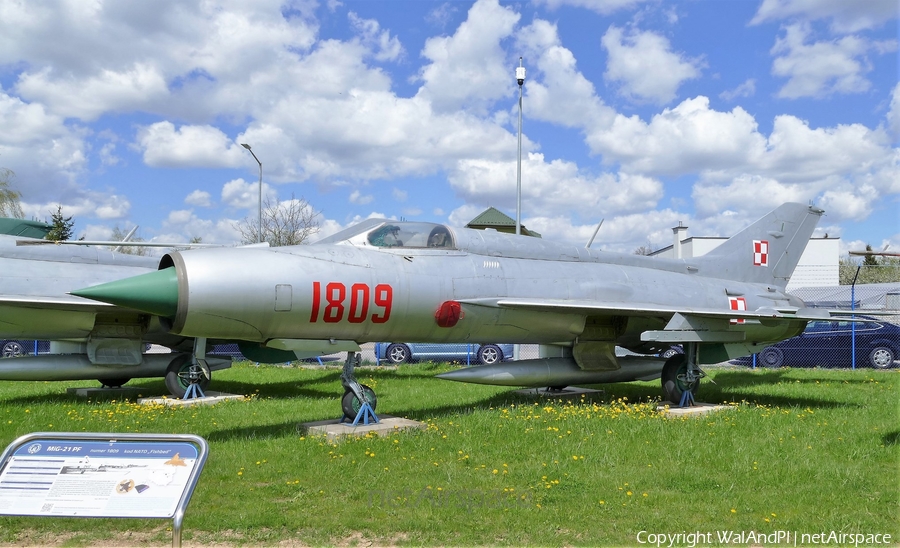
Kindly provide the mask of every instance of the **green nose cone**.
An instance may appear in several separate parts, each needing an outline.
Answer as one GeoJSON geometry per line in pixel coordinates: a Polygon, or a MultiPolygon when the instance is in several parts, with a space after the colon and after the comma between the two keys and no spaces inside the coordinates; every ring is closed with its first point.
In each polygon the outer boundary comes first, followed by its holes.
{"type": "Polygon", "coordinates": [[[176,315],[178,299],[178,288],[177,277],[174,266],[165,269],[90,287],[70,292],[72,295],[134,309],[153,314],[158,316],[171,318],[176,315]]]}

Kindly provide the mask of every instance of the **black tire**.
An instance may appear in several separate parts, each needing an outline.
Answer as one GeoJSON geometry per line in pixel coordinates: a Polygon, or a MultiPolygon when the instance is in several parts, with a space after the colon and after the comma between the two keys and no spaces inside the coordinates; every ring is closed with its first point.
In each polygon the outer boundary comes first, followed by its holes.
{"type": "Polygon", "coordinates": [[[393,364],[399,364],[411,362],[411,351],[406,345],[398,343],[393,343],[387,347],[385,354],[386,360],[393,364]]]}
{"type": "Polygon", "coordinates": [[[17,341],[8,341],[3,345],[2,350],[2,358],[9,358],[16,357],[26,354],[25,350],[22,344],[17,341]]]}
{"type": "Polygon", "coordinates": [[[104,379],[98,379],[103,387],[114,388],[119,388],[121,387],[131,380],[131,378],[126,378],[122,378],[104,379]]]}
{"type": "MultiPolygon", "coordinates": [[[[359,399],[351,390],[346,390],[341,400],[342,410],[345,417],[351,420],[355,419],[362,405],[359,399]]],[[[366,385],[360,385],[364,393],[373,412],[374,412],[377,406],[377,398],[373,389],[366,385]]]]}
{"type": "Polygon", "coordinates": [[[690,385],[686,385],[683,381],[678,379],[678,376],[686,374],[687,370],[687,362],[686,357],[682,354],[678,354],[666,361],[662,371],[661,382],[665,400],[677,405],[681,402],[681,398],[685,391],[691,391],[695,397],[699,388],[699,379],[690,385]]]}
{"type": "MultiPolygon", "coordinates": [[[[178,398],[183,398],[190,384],[190,379],[191,357],[186,355],[174,359],[170,364],[166,371],[165,382],[166,386],[172,396],[178,398]]],[[[200,388],[205,392],[209,385],[210,379],[202,375],[199,384],[200,388]]]]}
{"type": "Polygon", "coordinates": [[[477,361],[484,365],[492,365],[501,362],[504,357],[502,351],[498,345],[491,344],[481,346],[477,352],[477,361]]]}
{"type": "Polygon", "coordinates": [[[893,365],[893,363],[896,358],[894,351],[889,347],[885,346],[879,346],[872,350],[869,355],[869,362],[872,367],[878,369],[890,369],[893,365]]]}
{"type": "Polygon", "coordinates": [[[768,347],[758,354],[758,364],[767,368],[777,368],[782,367],[784,360],[784,355],[781,349],[774,347],[768,347]]]}

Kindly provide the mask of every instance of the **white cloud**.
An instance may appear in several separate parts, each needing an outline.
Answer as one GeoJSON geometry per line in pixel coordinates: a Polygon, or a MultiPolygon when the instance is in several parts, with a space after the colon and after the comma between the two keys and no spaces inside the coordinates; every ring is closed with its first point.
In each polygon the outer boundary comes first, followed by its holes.
{"type": "Polygon", "coordinates": [[[349,196],[349,202],[355,204],[360,205],[364,205],[370,203],[374,200],[374,196],[370,195],[362,195],[359,190],[353,190],[349,196]]]}
{"type": "MultiPolygon", "coordinates": [[[[561,160],[545,161],[541,153],[530,153],[523,160],[522,170],[523,174],[522,185],[523,210],[574,213],[589,218],[614,212],[623,213],[653,209],[663,194],[663,186],[658,180],[640,175],[604,173],[598,176],[582,173],[574,163],[561,160]]],[[[449,174],[448,179],[452,187],[469,202],[515,208],[516,161],[465,160],[460,162],[455,170],[449,174]]]]}
{"type": "Polygon", "coordinates": [[[746,80],[735,88],[731,90],[727,90],[719,94],[719,97],[727,101],[732,101],[737,98],[752,97],[756,91],[756,79],[752,78],[746,80]]]}
{"type": "Polygon", "coordinates": [[[95,218],[105,220],[111,220],[124,219],[129,213],[131,206],[130,201],[124,196],[117,194],[107,194],[90,191],[65,199],[52,200],[39,203],[23,201],[22,206],[24,213],[37,219],[48,220],[52,214],[56,213],[57,207],[61,205],[63,215],[67,217],[72,216],[76,222],[83,218],[95,218]]]}
{"type": "Polygon", "coordinates": [[[517,40],[528,59],[528,66],[534,66],[526,80],[528,117],[573,127],[607,126],[615,113],[597,95],[594,86],[576,67],[576,61],[572,52],[561,45],[556,26],[544,20],[537,20],[517,33],[517,40]]]}
{"type": "Polygon", "coordinates": [[[212,207],[211,195],[209,192],[200,190],[193,190],[185,199],[185,204],[201,207],[212,207]]]}
{"type": "Polygon", "coordinates": [[[892,135],[895,140],[900,140],[900,82],[893,88],[891,96],[890,107],[886,117],[887,122],[887,126],[892,135]]]}
{"type": "Polygon", "coordinates": [[[193,238],[200,237],[203,243],[230,245],[239,243],[241,238],[239,230],[235,227],[239,221],[227,218],[221,218],[213,220],[200,218],[191,210],[177,210],[171,211],[162,224],[162,231],[151,240],[166,242],[188,242],[193,238]]]}
{"type": "MultiPolygon", "coordinates": [[[[259,206],[259,197],[260,189],[257,181],[251,182],[245,181],[241,178],[226,182],[223,186],[221,193],[221,202],[232,208],[239,209],[248,209],[255,215],[259,206]]],[[[275,193],[268,184],[263,183],[262,193],[263,195],[263,204],[267,199],[274,199],[275,193]]]]}
{"type": "Polygon", "coordinates": [[[867,0],[859,1],[837,0],[763,0],[750,24],[754,25],[769,21],[798,17],[809,20],[830,19],[832,31],[842,33],[856,32],[860,30],[880,27],[898,16],[897,0],[867,0]]]}
{"type": "Polygon", "coordinates": [[[399,188],[394,187],[391,192],[393,199],[397,201],[404,202],[408,199],[408,192],[399,188]]]}
{"type": "Polygon", "coordinates": [[[36,103],[27,103],[0,90],[0,127],[7,129],[0,133],[0,152],[3,167],[11,169],[17,174],[17,181],[28,181],[27,185],[19,188],[25,200],[40,201],[33,196],[51,193],[58,201],[74,198],[77,191],[73,181],[84,171],[87,162],[83,131],[67,127],[61,117],[48,113],[44,106],[36,103]]]}
{"type": "Polygon", "coordinates": [[[808,44],[811,32],[808,24],[794,24],[786,27],[784,36],[778,38],[771,51],[776,57],[773,62],[772,73],[776,76],[788,78],[787,83],[778,91],[778,96],[792,99],[802,97],[822,97],[834,93],[860,93],[868,90],[872,84],[864,75],[873,69],[865,54],[872,49],[878,52],[895,50],[897,46],[896,42],[875,43],[856,36],[848,36],[832,41],[821,41],[808,44]]]}
{"type": "Polygon", "coordinates": [[[169,94],[164,77],[153,67],[139,63],[119,71],[105,69],[86,78],[78,77],[70,74],[60,75],[54,70],[48,67],[36,72],[21,75],[16,86],[17,91],[24,97],[47,104],[54,112],[67,117],[74,117],[88,121],[92,120],[107,112],[122,112],[130,110],[138,105],[159,102],[169,94]]]}
{"type": "Polygon", "coordinates": [[[520,16],[511,9],[500,6],[498,0],[477,0],[469,10],[467,20],[460,25],[452,36],[433,37],[426,40],[422,55],[432,62],[421,69],[420,78],[424,83],[417,96],[427,100],[436,112],[446,112],[461,109],[483,112],[488,103],[510,93],[513,83],[514,66],[509,66],[509,58],[500,46],[500,41],[510,35],[520,16]]]}
{"type": "Polygon", "coordinates": [[[671,45],[666,37],[651,31],[632,31],[626,35],[621,28],[612,25],[601,39],[601,44],[608,54],[607,69],[604,75],[607,81],[620,84],[620,93],[634,101],[667,104],[676,98],[678,87],[686,80],[698,78],[705,64],[700,58],[690,59],[681,54],[671,51],[671,45]]]}
{"type": "Polygon", "coordinates": [[[242,148],[217,128],[212,126],[182,126],[178,129],[170,122],[158,122],[139,129],[137,136],[137,143],[143,150],[143,157],[146,164],[153,167],[234,167],[241,164],[242,148]]]}
{"type": "MultiPolygon", "coordinates": [[[[165,0],[151,3],[109,4],[84,4],[62,0],[49,0],[41,5],[5,3],[0,7],[0,63],[27,63],[28,68],[21,73],[16,88],[26,99],[43,101],[49,111],[90,121],[104,112],[139,110],[166,115],[181,112],[196,120],[216,108],[246,104],[246,94],[236,92],[237,86],[246,91],[248,78],[259,81],[278,71],[313,44],[317,28],[302,17],[283,17],[280,0],[263,0],[249,4],[224,0],[194,3],[165,0]]],[[[268,102],[269,93],[249,96],[268,102]]]]}
{"type": "Polygon", "coordinates": [[[620,10],[633,8],[642,3],[649,2],[656,2],[659,0],[533,0],[535,4],[545,4],[549,9],[554,10],[562,6],[570,6],[588,9],[602,15],[608,15],[620,10]]]}
{"type": "Polygon", "coordinates": [[[354,12],[350,12],[348,15],[351,25],[358,31],[363,42],[373,51],[374,58],[379,61],[394,61],[399,59],[404,51],[402,45],[397,37],[391,37],[389,31],[380,29],[379,23],[373,19],[365,19],[361,18],[354,12]]]}
{"type": "Polygon", "coordinates": [[[715,182],[708,184],[702,181],[695,185],[692,194],[698,215],[705,217],[714,215],[722,211],[741,211],[746,218],[760,211],[773,209],[786,202],[805,202],[815,194],[815,189],[810,189],[798,183],[782,183],[775,179],[758,175],[741,174],[726,185],[715,182]]]}
{"type": "Polygon", "coordinates": [[[646,123],[637,116],[617,115],[610,129],[598,128],[588,134],[587,141],[593,151],[603,154],[605,163],[619,162],[628,171],[656,175],[678,175],[706,169],[728,169],[736,165],[742,165],[763,154],[766,146],[765,138],[758,133],[756,120],[739,106],[728,112],[719,112],[709,108],[709,99],[701,96],[684,101],[675,107],[665,109],[646,123]]]}

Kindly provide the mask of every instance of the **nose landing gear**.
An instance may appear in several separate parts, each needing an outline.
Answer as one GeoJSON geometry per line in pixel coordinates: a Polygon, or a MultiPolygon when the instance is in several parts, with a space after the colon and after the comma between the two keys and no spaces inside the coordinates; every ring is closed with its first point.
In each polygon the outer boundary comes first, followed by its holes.
{"type": "Polygon", "coordinates": [[[373,389],[366,385],[361,384],[355,379],[354,368],[360,363],[360,354],[348,352],[341,377],[341,381],[345,391],[341,401],[343,413],[342,422],[351,422],[354,427],[362,420],[363,424],[378,423],[379,419],[375,413],[375,409],[377,405],[377,398],[373,389]]]}

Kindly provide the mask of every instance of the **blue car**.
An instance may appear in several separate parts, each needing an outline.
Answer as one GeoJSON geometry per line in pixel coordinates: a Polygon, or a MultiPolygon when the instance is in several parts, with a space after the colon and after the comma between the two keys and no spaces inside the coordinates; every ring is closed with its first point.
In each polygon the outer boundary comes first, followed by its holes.
{"type": "Polygon", "coordinates": [[[514,345],[510,344],[441,343],[378,343],[376,347],[379,360],[384,360],[392,364],[399,364],[422,360],[445,361],[456,361],[492,365],[512,358],[514,345]]]}
{"type": "Polygon", "coordinates": [[[7,358],[16,357],[24,355],[49,352],[49,341],[21,340],[0,340],[0,357],[7,358]]]}
{"type": "MultiPolygon", "coordinates": [[[[794,366],[799,367],[851,367],[852,336],[855,331],[856,367],[868,366],[878,369],[890,369],[900,355],[900,326],[869,317],[858,316],[871,321],[865,322],[855,322],[855,329],[850,321],[838,320],[822,320],[810,321],[803,333],[765,348],[758,355],[757,364],[764,367],[794,366]]],[[[735,361],[744,364],[749,363],[751,358],[744,358],[735,361]]]]}

